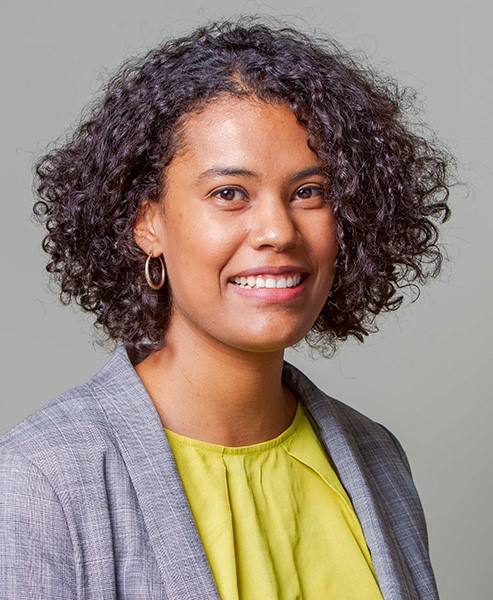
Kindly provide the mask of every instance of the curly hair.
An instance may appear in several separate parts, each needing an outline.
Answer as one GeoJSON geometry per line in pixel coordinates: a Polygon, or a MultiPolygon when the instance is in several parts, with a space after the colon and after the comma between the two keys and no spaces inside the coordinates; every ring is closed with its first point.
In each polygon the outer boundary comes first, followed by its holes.
{"type": "Polygon", "coordinates": [[[96,322],[110,338],[138,349],[162,347],[170,314],[171,300],[168,286],[156,292],[148,287],[144,274],[145,255],[133,239],[133,228],[143,199],[160,200],[164,190],[166,169],[179,147],[179,130],[187,115],[222,95],[248,96],[289,106],[308,132],[310,147],[318,154],[328,172],[339,245],[333,290],[307,338],[310,343],[325,349],[352,335],[358,339],[376,329],[375,318],[380,312],[394,310],[403,302],[402,288],[417,285],[438,274],[442,260],[436,224],[447,219],[451,157],[433,140],[409,124],[410,94],[402,93],[393,81],[380,79],[368,66],[363,68],[333,41],[316,39],[286,27],[272,28],[258,22],[217,23],[197,29],[191,35],[167,42],[142,57],[128,61],[109,82],[85,121],[62,144],[41,158],[36,167],[38,198],[33,211],[49,230],[42,247],[51,256],[47,268],[61,285],[61,301],[68,304],[72,299],[97,316],[96,322]]]}

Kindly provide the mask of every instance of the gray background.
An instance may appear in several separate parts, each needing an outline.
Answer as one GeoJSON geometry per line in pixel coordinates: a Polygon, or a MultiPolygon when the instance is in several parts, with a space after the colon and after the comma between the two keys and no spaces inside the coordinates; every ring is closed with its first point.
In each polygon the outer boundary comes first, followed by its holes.
{"type": "Polygon", "coordinates": [[[0,433],[59,393],[91,376],[109,357],[92,342],[90,320],[70,308],[62,308],[48,289],[40,243],[42,232],[31,223],[31,164],[46,144],[71,125],[99,85],[100,78],[127,57],[171,35],[177,35],[210,19],[244,13],[288,16],[293,24],[307,23],[333,35],[349,48],[364,50],[372,63],[419,90],[426,118],[461,160],[460,177],[469,184],[453,193],[454,218],[446,225],[444,240],[450,259],[440,280],[427,288],[418,302],[383,320],[381,332],[363,345],[349,343],[331,360],[312,360],[305,351],[289,352],[289,357],[328,392],[390,427],[406,447],[428,519],[432,557],[443,599],[491,599],[490,543],[492,531],[491,355],[487,341],[491,334],[491,248],[493,127],[491,10],[485,0],[339,1],[304,5],[293,0],[263,4],[242,1],[194,2],[63,0],[16,2],[3,0],[0,10],[1,78],[1,168],[3,223],[0,237],[2,280],[0,330],[2,378],[4,385],[0,415],[0,433]]]}

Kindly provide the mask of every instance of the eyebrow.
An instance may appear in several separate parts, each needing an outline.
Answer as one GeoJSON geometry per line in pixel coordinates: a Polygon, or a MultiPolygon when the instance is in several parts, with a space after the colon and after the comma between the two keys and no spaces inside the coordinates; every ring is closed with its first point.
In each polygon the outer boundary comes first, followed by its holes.
{"type": "Polygon", "coordinates": [[[230,167],[214,167],[205,171],[198,176],[198,181],[209,178],[224,176],[240,176],[252,178],[259,179],[259,175],[252,171],[246,169],[230,167]]]}
{"type": "MultiPolygon", "coordinates": [[[[247,169],[231,167],[214,167],[209,169],[208,169],[199,175],[198,180],[199,181],[210,178],[225,176],[231,176],[246,177],[254,179],[260,179],[259,175],[253,171],[247,169]]],[[[292,175],[289,179],[290,181],[294,182],[312,175],[318,175],[326,177],[327,175],[326,171],[320,166],[312,166],[314,167],[309,167],[292,175]]]]}
{"type": "Polygon", "coordinates": [[[324,177],[328,177],[326,171],[320,166],[314,166],[305,169],[297,173],[290,177],[290,181],[295,181],[314,175],[319,175],[324,177]]]}

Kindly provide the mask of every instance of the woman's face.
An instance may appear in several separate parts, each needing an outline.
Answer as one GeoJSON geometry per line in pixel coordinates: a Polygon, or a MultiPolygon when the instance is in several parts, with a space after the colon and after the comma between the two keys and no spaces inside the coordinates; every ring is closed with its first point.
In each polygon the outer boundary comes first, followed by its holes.
{"type": "Polygon", "coordinates": [[[326,197],[327,182],[318,157],[307,145],[308,135],[289,108],[250,99],[221,98],[198,112],[190,114],[185,121],[180,149],[167,168],[163,204],[148,203],[146,217],[139,220],[136,235],[146,253],[152,245],[154,255],[163,254],[172,296],[173,309],[168,334],[175,341],[183,334],[193,333],[210,342],[250,351],[265,352],[282,349],[300,340],[312,326],[325,302],[332,284],[337,247],[335,223],[331,206],[326,197]],[[147,229],[142,243],[142,226],[147,229]]]}

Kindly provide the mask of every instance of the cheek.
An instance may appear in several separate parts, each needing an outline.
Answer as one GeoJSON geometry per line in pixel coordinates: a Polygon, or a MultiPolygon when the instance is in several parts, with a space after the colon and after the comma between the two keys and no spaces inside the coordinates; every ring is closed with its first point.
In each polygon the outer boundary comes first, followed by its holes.
{"type": "Polygon", "coordinates": [[[336,224],[333,216],[330,214],[323,219],[313,221],[307,231],[309,243],[310,253],[323,265],[327,265],[332,271],[334,265],[338,249],[338,242],[337,237],[336,224]]]}
{"type": "Polygon", "coordinates": [[[324,297],[330,295],[335,276],[336,266],[336,260],[338,252],[338,244],[335,225],[330,227],[322,228],[317,232],[317,235],[312,238],[312,245],[309,251],[313,260],[316,264],[318,273],[319,291],[324,297]]]}
{"type": "Polygon", "coordinates": [[[230,222],[223,222],[207,218],[207,214],[197,213],[190,215],[186,213],[180,213],[167,221],[163,236],[164,240],[165,257],[171,283],[174,278],[180,278],[183,273],[194,273],[199,276],[201,280],[215,278],[217,279],[221,272],[222,267],[226,265],[240,244],[241,232],[230,222]]]}
{"type": "Polygon", "coordinates": [[[332,273],[335,269],[335,265],[339,246],[336,233],[335,226],[334,228],[333,234],[330,239],[330,243],[328,246],[327,253],[329,264],[331,265],[332,273]]]}

